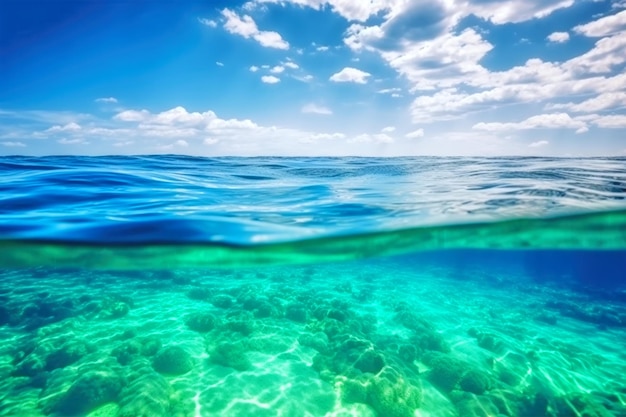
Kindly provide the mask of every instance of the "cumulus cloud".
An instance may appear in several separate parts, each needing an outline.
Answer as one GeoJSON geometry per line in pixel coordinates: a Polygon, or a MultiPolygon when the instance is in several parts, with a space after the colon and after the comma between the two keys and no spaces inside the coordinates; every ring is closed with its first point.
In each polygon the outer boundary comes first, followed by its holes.
{"type": "Polygon", "coordinates": [[[548,35],[547,39],[551,42],[558,43],[562,43],[567,42],[570,38],[569,33],[567,32],[554,32],[549,35],[548,35]]]}
{"type": "Polygon", "coordinates": [[[415,130],[406,134],[405,137],[409,139],[413,139],[420,138],[424,136],[424,131],[421,127],[420,129],[415,130]]]}
{"type": "Polygon", "coordinates": [[[568,113],[552,113],[550,114],[544,114],[533,116],[520,122],[513,122],[503,123],[499,122],[487,123],[481,122],[474,125],[473,129],[479,130],[492,131],[522,130],[531,129],[576,129],[576,133],[585,133],[588,129],[584,121],[571,118],[568,113]]]}
{"type": "Polygon", "coordinates": [[[465,6],[461,5],[461,12],[465,15],[471,13],[490,21],[495,24],[518,23],[533,19],[537,19],[545,17],[560,9],[568,8],[574,4],[574,0],[488,0],[484,1],[476,1],[468,2],[465,6]]]}
{"type": "Polygon", "coordinates": [[[388,126],[381,129],[382,134],[383,133],[391,133],[395,131],[397,129],[393,126],[388,126]]]}
{"type": "MultiPolygon", "coordinates": [[[[496,24],[516,23],[547,16],[557,10],[569,7],[574,4],[574,0],[476,0],[472,1],[445,1],[435,2],[446,8],[449,14],[455,16],[455,22],[466,16],[473,14],[496,24]]],[[[343,0],[252,0],[249,5],[255,4],[260,5],[268,3],[281,4],[292,4],[308,7],[317,10],[328,8],[349,21],[357,21],[362,22],[367,21],[370,17],[384,15],[390,18],[408,9],[420,7],[415,3],[429,3],[427,2],[409,2],[397,0],[371,0],[365,1],[343,0]]],[[[417,19],[414,26],[419,26],[425,23],[417,19]]],[[[420,17],[428,14],[424,13],[415,15],[420,17]]]]}
{"type": "Polygon", "coordinates": [[[308,113],[324,115],[330,115],[333,113],[332,112],[329,108],[312,103],[309,103],[302,107],[301,111],[303,112],[301,113],[308,113]]]}
{"type": "Polygon", "coordinates": [[[249,67],[249,71],[253,72],[257,72],[259,69],[259,67],[254,65],[253,65],[249,67]]]}
{"type": "Polygon", "coordinates": [[[288,62],[283,63],[284,66],[292,69],[297,69],[300,67],[297,64],[291,61],[286,61],[288,62]]]}
{"type": "Polygon", "coordinates": [[[239,35],[245,38],[251,38],[255,40],[265,47],[280,49],[284,50],[289,49],[289,43],[283,39],[279,33],[272,31],[260,31],[253,19],[247,15],[240,16],[236,13],[228,9],[222,9],[222,15],[225,19],[224,28],[230,33],[239,35]]]}
{"type": "Polygon", "coordinates": [[[224,65],[222,62],[218,61],[216,61],[216,65],[221,67],[225,66],[224,65]]]}
{"type": "Polygon", "coordinates": [[[133,110],[126,110],[116,114],[114,117],[115,120],[127,121],[129,122],[146,120],[145,119],[150,116],[149,112],[146,110],[139,110],[141,111],[133,110]]]}
{"type": "Polygon", "coordinates": [[[55,125],[46,130],[49,132],[73,132],[81,130],[81,126],[74,122],[71,122],[64,125],[55,125]]]}
{"type": "MultiPolygon", "coordinates": [[[[493,108],[501,104],[539,102],[571,96],[594,95],[623,90],[626,83],[626,74],[605,75],[626,62],[626,31],[622,33],[598,40],[593,48],[583,54],[561,63],[545,62],[537,58],[530,59],[523,65],[514,67],[505,71],[491,72],[479,65],[476,70],[456,79],[452,76],[439,78],[438,68],[435,72],[424,71],[418,72],[424,79],[415,79],[416,87],[431,87],[437,91],[431,94],[420,94],[411,104],[411,112],[414,122],[430,122],[464,117],[469,113],[493,108]],[[463,85],[473,87],[473,92],[465,92],[463,85]]],[[[469,68],[473,65],[467,62],[463,68],[469,68]]],[[[548,104],[548,108],[552,106],[559,106],[559,104],[548,104]]]]}
{"type": "Polygon", "coordinates": [[[608,115],[602,116],[594,115],[590,122],[601,128],[617,129],[621,129],[626,128],[626,115],[608,115]]]}
{"type": "Polygon", "coordinates": [[[262,82],[268,84],[275,84],[280,82],[280,79],[274,76],[270,75],[266,75],[261,77],[262,82]]]}
{"type": "Polygon", "coordinates": [[[274,74],[279,74],[283,72],[284,72],[285,68],[286,67],[282,66],[278,65],[279,66],[274,66],[274,67],[270,69],[270,72],[274,74]]]}
{"type": "Polygon", "coordinates": [[[366,21],[371,16],[375,15],[390,8],[396,2],[393,0],[371,0],[365,1],[343,0],[255,0],[249,5],[256,4],[272,3],[283,4],[291,3],[300,6],[304,6],[312,8],[316,10],[321,10],[328,6],[334,12],[348,20],[366,21]]]}
{"type": "Polygon", "coordinates": [[[626,9],[616,14],[603,17],[589,23],[577,26],[573,30],[579,33],[589,37],[601,37],[611,35],[621,31],[626,30],[626,9]]]}
{"type": "Polygon", "coordinates": [[[345,67],[340,71],[334,74],[330,77],[330,81],[337,82],[351,82],[361,84],[366,84],[368,78],[371,74],[352,67],[345,67]]]}
{"type": "Polygon", "coordinates": [[[553,104],[546,107],[549,109],[565,109],[577,112],[585,112],[587,113],[600,111],[618,107],[626,107],[626,92],[604,92],[590,99],[585,100],[579,103],[574,103],[572,102],[560,104],[553,104]]]}
{"type": "Polygon", "coordinates": [[[105,103],[118,103],[118,100],[114,97],[101,97],[103,98],[98,98],[95,100],[96,102],[105,103]]]}
{"type": "Polygon", "coordinates": [[[549,145],[549,141],[545,140],[539,140],[541,141],[536,141],[529,144],[528,147],[535,148],[543,147],[549,145]]]}
{"type": "Polygon", "coordinates": [[[413,83],[413,90],[431,90],[437,88],[451,87],[476,77],[483,77],[489,72],[479,63],[493,47],[489,42],[485,41],[479,33],[470,28],[458,33],[448,33],[433,40],[408,43],[398,50],[386,51],[380,51],[381,55],[389,64],[393,68],[413,83]]]}

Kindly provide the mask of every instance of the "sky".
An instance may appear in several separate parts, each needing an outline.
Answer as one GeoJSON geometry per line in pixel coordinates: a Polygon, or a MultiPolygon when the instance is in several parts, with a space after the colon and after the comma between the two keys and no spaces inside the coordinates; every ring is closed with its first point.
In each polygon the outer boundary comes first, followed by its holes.
{"type": "Polygon", "coordinates": [[[5,0],[0,3],[0,155],[40,155],[181,154],[211,156],[253,156],[257,155],[342,156],[457,155],[626,156],[626,0],[261,0],[239,1],[209,0],[5,0]]]}

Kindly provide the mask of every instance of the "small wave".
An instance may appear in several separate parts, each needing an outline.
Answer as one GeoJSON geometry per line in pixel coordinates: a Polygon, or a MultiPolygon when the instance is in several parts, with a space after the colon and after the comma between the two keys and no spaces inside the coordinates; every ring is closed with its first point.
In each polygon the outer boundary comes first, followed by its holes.
{"type": "Polygon", "coordinates": [[[101,244],[172,242],[181,243],[222,242],[239,245],[282,242],[339,235],[356,235],[427,226],[541,217],[622,209],[626,206],[626,158],[557,159],[550,158],[207,158],[167,155],[163,156],[53,157],[0,157],[0,240],[29,240],[101,244]]]}

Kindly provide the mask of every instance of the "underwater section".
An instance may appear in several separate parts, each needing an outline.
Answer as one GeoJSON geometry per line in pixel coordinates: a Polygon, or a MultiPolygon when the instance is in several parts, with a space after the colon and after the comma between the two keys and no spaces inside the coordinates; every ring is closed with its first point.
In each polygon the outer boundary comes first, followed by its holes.
{"type": "Polygon", "coordinates": [[[297,264],[352,260],[380,256],[388,256],[421,251],[432,251],[444,249],[486,249],[585,250],[599,251],[614,250],[626,250],[626,209],[547,218],[529,218],[477,223],[457,224],[410,228],[364,234],[352,234],[288,241],[277,243],[239,245],[221,243],[195,243],[150,242],[143,244],[123,243],[113,244],[101,243],[83,244],[70,240],[53,241],[0,239],[0,267],[19,267],[48,266],[77,267],[90,269],[123,270],[154,268],[159,269],[205,267],[244,267],[275,264],[297,264]]]}
{"type": "Polygon", "coordinates": [[[295,416],[446,417],[626,417],[626,281],[626,251],[449,250],[411,253],[395,257],[306,265],[271,265],[253,268],[152,269],[125,271],[66,268],[4,268],[0,274],[0,416],[101,417],[295,416]]]}

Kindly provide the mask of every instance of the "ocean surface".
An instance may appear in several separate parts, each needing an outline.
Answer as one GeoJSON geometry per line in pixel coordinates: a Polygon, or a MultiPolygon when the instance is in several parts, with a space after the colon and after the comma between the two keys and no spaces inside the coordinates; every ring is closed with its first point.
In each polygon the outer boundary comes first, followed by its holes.
{"type": "Polygon", "coordinates": [[[48,157],[0,156],[0,416],[175,417],[231,416],[336,417],[626,417],[626,158],[205,158],[169,156],[48,157]]]}

